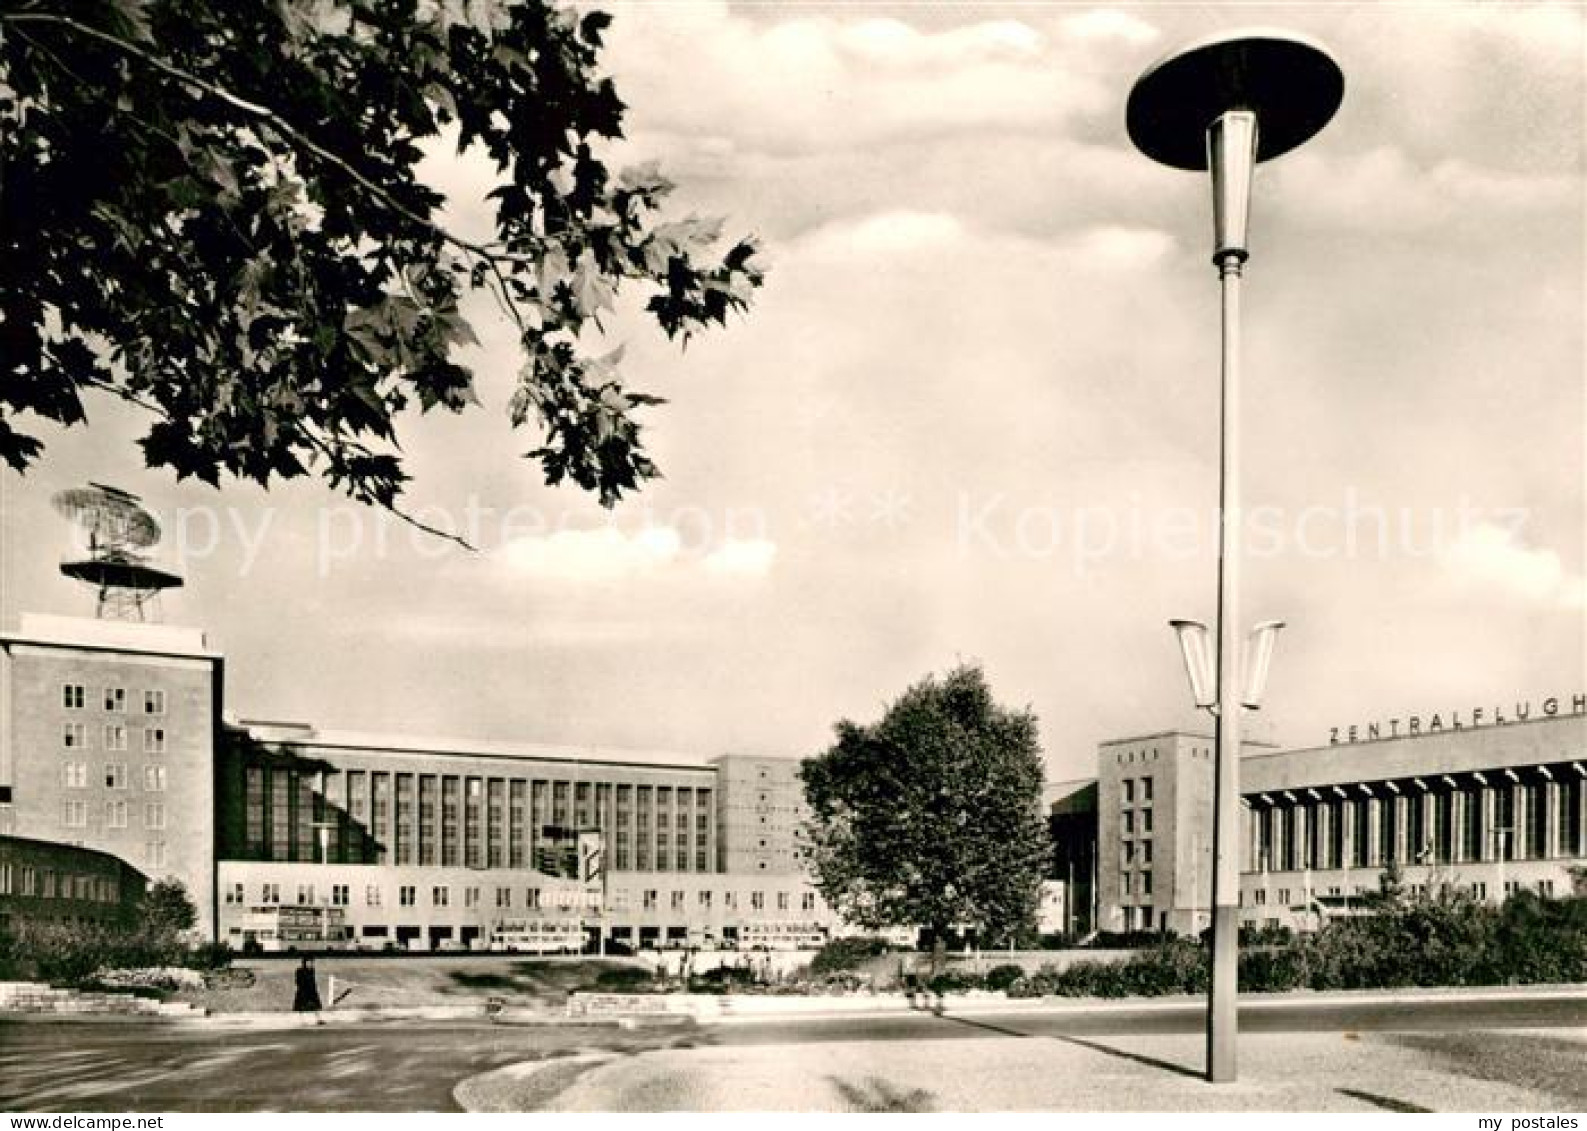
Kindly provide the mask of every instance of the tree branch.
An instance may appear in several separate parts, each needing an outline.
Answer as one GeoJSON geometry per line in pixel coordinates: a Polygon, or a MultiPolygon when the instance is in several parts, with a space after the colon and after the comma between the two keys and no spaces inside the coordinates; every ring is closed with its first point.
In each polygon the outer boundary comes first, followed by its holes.
{"type": "Polygon", "coordinates": [[[429,218],[414,211],[339,155],[319,144],[269,108],[242,98],[117,36],[65,16],[39,12],[0,13],[0,24],[46,23],[60,26],[107,44],[194,89],[217,98],[265,123],[285,140],[335,166],[388,206],[412,222],[433,232],[446,242],[490,262],[494,270],[497,262],[508,262],[534,266],[534,258],[494,250],[488,246],[461,238],[429,218]]]}

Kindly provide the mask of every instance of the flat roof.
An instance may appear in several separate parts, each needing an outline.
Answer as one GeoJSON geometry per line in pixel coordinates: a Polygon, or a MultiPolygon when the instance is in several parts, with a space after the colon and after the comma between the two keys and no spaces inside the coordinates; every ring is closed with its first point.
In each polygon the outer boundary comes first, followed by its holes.
{"type": "Polygon", "coordinates": [[[635,749],[588,745],[493,741],[474,737],[398,735],[345,730],[324,730],[302,723],[240,719],[235,722],[259,742],[295,746],[416,755],[438,755],[630,766],[644,768],[712,772],[714,768],[708,759],[674,751],[635,749]]]}
{"type": "Polygon", "coordinates": [[[21,613],[17,631],[0,633],[0,642],[118,651],[148,655],[161,655],[219,659],[222,654],[208,648],[204,632],[199,628],[154,623],[29,613],[21,613]]]}
{"type": "MultiPolygon", "coordinates": [[[[1118,738],[1101,740],[1099,746],[1114,746],[1160,739],[1187,739],[1210,742],[1215,741],[1215,735],[1203,732],[1173,729],[1165,730],[1118,738]]],[[[1241,743],[1242,750],[1249,748],[1262,748],[1278,750],[1279,744],[1263,740],[1244,738],[1241,743]]]]}

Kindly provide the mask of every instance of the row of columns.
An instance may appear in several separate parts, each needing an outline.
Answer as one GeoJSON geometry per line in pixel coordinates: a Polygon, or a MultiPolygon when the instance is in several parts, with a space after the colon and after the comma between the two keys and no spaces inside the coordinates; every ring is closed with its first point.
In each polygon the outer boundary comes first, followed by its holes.
{"type": "Polygon", "coordinates": [[[1520,858],[1545,859],[1587,854],[1587,767],[1578,763],[1443,775],[1434,779],[1416,778],[1258,793],[1245,798],[1248,831],[1246,870],[1265,871],[1385,866],[1388,862],[1468,863],[1520,858]],[[1275,829],[1269,815],[1274,809],[1289,812],[1289,829],[1275,829]],[[1419,827],[1419,844],[1409,841],[1413,823],[1419,827]],[[1284,853],[1281,839],[1287,833],[1293,851],[1284,853]],[[1562,798],[1571,798],[1570,810],[1562,812],[1562,798]],[[1529,810],[1540,799],[1541,815],[1529,810]],[[1473,819],[1476,823],[1474,840],[1468,834],[1473,819]],[[1389,837],[1384,836],[1385,817],[1390,823],[1389,837]],[[1339,850],[1337,861],[1330,850],[1337,843],[1339,850]],[[1542,786],[1536,792],[1522,785],[1542,786]]]}

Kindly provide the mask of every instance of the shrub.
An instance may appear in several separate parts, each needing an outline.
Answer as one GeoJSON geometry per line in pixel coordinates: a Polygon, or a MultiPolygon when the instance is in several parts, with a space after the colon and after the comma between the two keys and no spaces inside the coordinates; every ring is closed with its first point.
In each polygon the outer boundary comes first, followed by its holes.
{"type": "Polygon", "coordinates": [[[1013,983],[1024,977],[1024,971],[1021,966],[1014,964],[1001,964],[988,971],[984,979],[985,988],[994,991],[1007,991],[1013,983]]]}
{"type": "Polygon", "coordinates": [[[647,986],[654,981],[654,975],[650,970],[640,967],[629,967],[625,966],[600,971],[595,980],[595,988],[601,992],[615,992],[619,993],[647,986]]]}
{"type": "Polygon", "coordinates": [[[927,988],[934,993],[940,994],[961,992],[983,988],[984,982],[983,977],[967,971],[948,970],[931,979],[927,984],[927,988]]]}
{"type": "Polygon", "coordinates": [[[1157,931],[1138,931],[1116,932],[1104,931],[1098,933],[1088,942],[1084,944],[1084,949],[1135,949],[1153,946],[1162,942],[1166,936],[1157,931]]]}
{"type": "Polygon", "coordinates": [[[191,950],[188,957],[188,965],[195,970],[212,971],[227,969],[232,965],[235,955],[231,947],[225,941],[202,942],[191,950]]]}
{"type": "Polygon", "coordinates": [[[887,940],[879,937],[850,937],[834,939],[825,944],[810,962],[810,972],[817,976],[857,968],[870,959],[889,952],[891,948],[887,940]]]}

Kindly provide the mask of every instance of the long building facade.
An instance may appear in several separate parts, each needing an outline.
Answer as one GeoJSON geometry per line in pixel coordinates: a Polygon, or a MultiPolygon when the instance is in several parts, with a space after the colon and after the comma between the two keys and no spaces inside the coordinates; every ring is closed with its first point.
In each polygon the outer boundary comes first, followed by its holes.
{"type": "Polygon", "coordinates": [[[836,919],[799,868],[794,835],[803,813],[796,761],[728,754],[710,760],[654,753],[327,732],[302,723],[227,722],[222,713],[223,660],[196,630],[138,623],[24,615],[19,631],[0,635],[0,833],[111,853],[155,879],[179,878],[199,909],[199,929],[236,946],[449,949],[696,945],[785,946],[820,942],[836,919]]]}
{"type": "MultiPolygon", "coordinates": [[[[1292,750],[1250,745],[1241,760],[1241,922],[1255,927],[1315,928],[1333,916],[1357,913],[1388,867],[1398,867],[1413,893],[1456,887],[1485,900],[1500,900],[1524,888],[1547,897],[1571,893],[1574,868],[1587,867],[1587,695],[1553,696],[1481,725],[1447,726],[1292,750]]],[[[1102,744],[1097,784],[1098,930],[1200,932],[1211,922],[1213,740],[1207,735],[1167,732],[1102,744]]]]}

